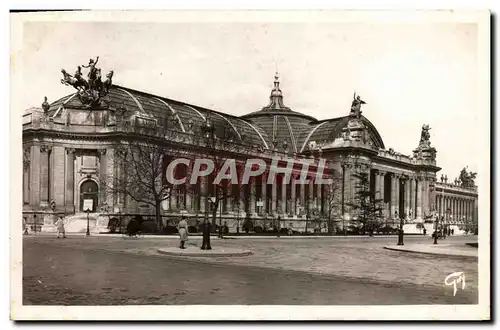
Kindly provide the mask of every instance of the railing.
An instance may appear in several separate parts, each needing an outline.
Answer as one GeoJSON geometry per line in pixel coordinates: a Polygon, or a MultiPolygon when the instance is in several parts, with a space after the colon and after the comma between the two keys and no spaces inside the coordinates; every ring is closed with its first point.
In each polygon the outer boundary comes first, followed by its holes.
{"type": "Polygon", "coordinates": [[[451,183],[437,182],[436,183],[435,185],[436,189],[437,193],[438,192],[443,189],[447,189],[452,190],[464,192],[477,192],[478,188],[479,187],[475,186],[465,187],[458,184],[451,183]]]}

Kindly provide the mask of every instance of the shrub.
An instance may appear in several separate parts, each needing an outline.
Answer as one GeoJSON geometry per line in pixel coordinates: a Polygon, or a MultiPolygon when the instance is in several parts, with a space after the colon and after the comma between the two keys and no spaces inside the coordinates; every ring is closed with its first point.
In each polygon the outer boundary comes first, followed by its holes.
{"type": "Polygon", "coordinates": [[[176,234],[178,233],[178,229],[174,226],[168,225],[165,227],[164,227],[162,232],[165,234],[176,234]]]}
{"type": "Polygon", "coordinates": [[[118,218],[111,218],[108,223],[107,229],[108,228],[110,233],[115,233],[120,226],[120,222],[118,218]]]}
{"type": "Polygon", "coordinates": [[[158,228],[156,222],[152,220],[146,220],[148,221],[144,221],[141,226],[141,231],[144,233],[156,233],[158,232],[158,228]]]}

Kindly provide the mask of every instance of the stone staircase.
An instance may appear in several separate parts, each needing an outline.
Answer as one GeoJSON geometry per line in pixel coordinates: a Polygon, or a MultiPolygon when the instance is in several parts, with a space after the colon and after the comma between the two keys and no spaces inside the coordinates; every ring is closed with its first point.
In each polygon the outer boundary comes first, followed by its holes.
{"type": "MultiPolygon", "coordinates": [[[[64,217],[65,229],[66,233],[86,233],[87,229],[87,214],[82,212],[71,215],[64,217]]],[[[89,227],[90,233],[94,234],[99,233],[100,229],[100,221],[98,221],[103,219],[98,213],[90,213],[88,223],[89,221],[89,227]]],[[[58,218],[54,216],[46,216],[44,219],[44,224],[42,228],[42,232],[56,232],[57,230],[56,226],[54,225],[58,218]]]]}
{"type": "MultiPolygon", "coordinates": [[[[65,229],[67,233],[85,233],[87,229],[87,213],[76,213],[73,215],[71,215],[64,218],[65,225],[65,229]]],[[[90,233],[99,233],[97,226],[98,213],[89,213],[89,225],[90,233]]]]}

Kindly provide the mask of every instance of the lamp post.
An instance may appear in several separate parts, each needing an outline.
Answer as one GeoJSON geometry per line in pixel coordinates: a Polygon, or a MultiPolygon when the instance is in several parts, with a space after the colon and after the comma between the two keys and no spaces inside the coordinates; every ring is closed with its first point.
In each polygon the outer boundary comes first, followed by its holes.
{"type": "Polygon", "coordinates": [[[90,209],[88,207],[86,211],[87,215],[87,225],[86,236],[90,236],[89,220],[90,209]]]}
{"type": "Polygon", "coordinates": [[[435,229],[433,234],[433,238],[434,240],[433,244],[438,244],[437,242],[438,230],[439,214],[436,216],[435,225],[435,229]]]}
{"type": "MultiPolygon", "coordinates": [[[[207,117],[205,121],[204,125],[202,125],[201,129],[203,133],[203,137],[208,148],[210,148],[210,155],[215,147],[216,138],[215,133],[215,129],[211,122],[209,118],[207,117]]],[[[214,223],[213,224],[215,227],[215,223],[216,219],[213,219],[214,223]]],[[[212,181],[212,186],[216,188],[216,186],[215,186],[212,181]]],[[[216,194],[218,193],[217,188],[215,192],[216,194]]],[[[215,212],[215,218],[216,216],[216,211],[218,210],[214,210],[215,212]]],[[[206,198],[210,201],[212,200],[208,198],[206,198]]],[[[217,198],[219,196],[217,196],[213,198],[217,198]]],[[[214,190],[213,188],[212,191],[214,190]]]]}
{"type": "MultiPolygon", "coordinates": [[[[404,213],[402,213],[399,215],[400,221],[399,227],[400,226],[398,234],[398,241],[397,245],[404,245],[404,233],[403,229],[404,225],[404,213]]],[[[396,213],[396,218],[397,216],[397,211],[396,213]]]]}
{"type": "Polygon", "coordinates": [[[344,161],[343,160],[341,164],[342,170],[342,178],[341,197],[341,209],[342,225],[342,229],[344,237],[346,235],[345,226],[345,208],[344,204],[345,186],[345,169],[346,165],[344,161]]]}
{"type": "Polygon", "coordinates": [[[219,238],[221,239],[223,238],[222,223],[222,205],[221,201],[222,197],[222,191],[218,191],[219,200],[218,204],[219,208],[219,238]]]}

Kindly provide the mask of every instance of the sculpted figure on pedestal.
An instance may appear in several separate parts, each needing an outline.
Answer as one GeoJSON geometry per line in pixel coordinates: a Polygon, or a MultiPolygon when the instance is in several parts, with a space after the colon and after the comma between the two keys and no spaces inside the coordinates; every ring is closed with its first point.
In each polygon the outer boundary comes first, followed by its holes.
{"type": "Polygon", "coordinates": [[[361,106],[362,104],[366,104],[366,102],[362,100],[361,99],[359,95],[356,96],[356,93],[354,93],[353,99],[351,107],[351,112],[349,113],[357,118],[360,118],[361,114],[361,106]]]}
{"type": "Polygon", "coordinates": [[[112,78],[114,73],[112,70],[106,75],[106,79],[103,83],[102,78],[101,69],[96,67],[99,57],[97,56],[96,60],[90,59],[88,65],[84,65],[78,66],[73,76],[66,72],[66,70],[62,69],[63,79],[61,79],[61,83],[76,88],[79,99],[82,103],[89,108],[102,107],[106,105],[105,103],[101,102],[101,97],[107,95],[112,84],[112,78]],[[81,69],[83,68],[88,68],[87,80],[84,79],[81,69]]]}
{"type": "Polygon", "coordinates": [[[429,130],[431,129],[429,125],[425,125],[425,123],[422,127],[421,138],[420,137],[419,147],[429,147],[430,145],[430,135],[429,130]]]}

